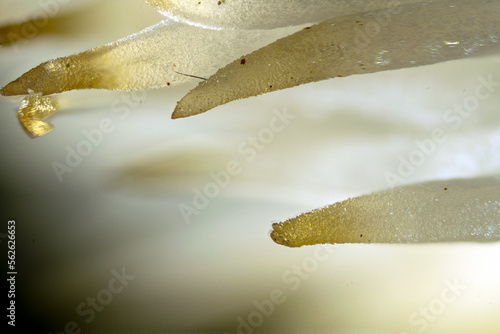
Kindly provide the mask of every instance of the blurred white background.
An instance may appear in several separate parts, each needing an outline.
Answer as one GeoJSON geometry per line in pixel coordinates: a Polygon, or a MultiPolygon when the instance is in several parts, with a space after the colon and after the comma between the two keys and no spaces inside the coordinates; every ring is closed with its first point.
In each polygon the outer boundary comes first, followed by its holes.
{"type": "MultiPolygon", "coordinates": [[[[194,117],[171,121],[170,116],[177,101],[197,83],[146,92],[81,91],[61,95],[62,111],[50,119],[55,131],[41,138],[30,139],[17,122],[16,111],[22,97],[0,98],[1,126],[2,245],[5,245],[6,221],[14,218],[17,223],[18,317],[19,325],[31,323],[45,333],[69,332],[66,325],[87,332],[109,329],[251,333],[497,333],[500,326],[500,244],[364,245],[315,246],[292,249],[274,244],[269,236],[272,223],[333,202],[387,188],[386,172],[398,173],[399,156],[406,158],[417,148],[415,141],[429,138],[434,128],[442,128],[448,137],[404,182],[498,174],[500,170],[500,87],[455,130],[443,120],[443,113],[475,93],[481,76],[500,81],[499,55],[410,69],[324,81],[235,102],[194,117]],[[192,205],[197,189],[201,191],[212,181],[210,173],[220,173],[232,159],[239,162],[242,172],[231,177],[229,184],[187,223],[179,206],[192,205]],[[65,163],[69,151],[78,147],[103,119],[111,119],[112,129],[60,182],[53,168],[53,162],[65,163]],[[238,149],[267,127],[277,111],[285,111],[295,117],[250,159],[238,149]],[[120,293],[110,293],[110,280],[122,270],[132,277],[120,293]],[[95,317],[90,316],[89,298],[97,298],[95,317]],[[124,98],[140,101],[127,107],[124,98]]],[[[112,1],[73,14],[74,29],[67,34],[42,36],[16,45],[0,47],[0,87],[45,60],[82,51],[121,38],[161,20],[161,16],[141,1],[112,1]]]]}

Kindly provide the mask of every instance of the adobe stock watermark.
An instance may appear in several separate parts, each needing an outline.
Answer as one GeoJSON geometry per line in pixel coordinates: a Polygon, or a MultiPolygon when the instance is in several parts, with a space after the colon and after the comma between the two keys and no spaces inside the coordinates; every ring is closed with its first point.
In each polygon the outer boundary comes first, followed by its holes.
{"type": "MultiPolygon", "coordinates": [[[[287,295],[298,290],[304,280],[310,279],[312,273],[317,271],[320,263],[327,261],[333,253],[334,248],[339,247],[336,245],[323,244],[314,246],[313,255],[308,257],[304,258],[300,264],[294,264],[282,274],[281,279],[282,283],[288,288],[286,289],[276,288],[270,291],[269,298],[261,300],[254,300],[252,304],[254,310],[245,316],[239,316],[235,319],[237,323],[236,328],[236,334],[252,334],[260,327],[264,324],[265,320],[273,314],[277,306],[283,304],[287,299],[287,295]]],[[[228,331],[224,334],[230,334],[228,331]]]]}
{"type": "Polygon", "coordinates": [[[80,321],[75,320],[71,320],[66,323],[63,330],[53,333],[52,331],[48,334],[78,334],[82,333],[82,323],[89,324],[96,318],[97,314],[103,311],[113,300],[114,296],[122,292],[129,283],[135,279],[135,276],[128,275],[125,268],[122,268],[120,272],[114,269],[111,272],[112,277],[109,281],[106,288],[104,288],[98,291],[95,296],[87,297],[86,300],[76,306],[76,314],[81,318],[80,321]]]}
{"type": "Polygon", "coordinates": [[[6,37],[8,44],[12,44],[15,52],[19,52],[18,43],[21,42],[26,41],[35,37],[39,34],[42,29],[48,25],[50,19],[58,15],[60,11],[61,6],[70,2],[70,0],[39,0],[37,4],[41,11],[33,16],[32,18],[18,25],[11,25],[10,31],[6,37]]]}
{"type": "Polygon", "coordinates": [[[61,162],[57,161],[53,161],[51,165],[59,182],[63,182],[65,174],[73,172],[83,161],[85,157],[91,155],[95,148],[102,144],[106,136],[114,132],[116,128],[116,120],[124,121],[132,110],[138,108],[147,95],[146,91],[132,91],[123,94],[112,102],[111,107],[112,112],[116,118],[103,118],[97,127],[89,130],[85,129],[81,131],[82,139],[74,145],[66,145],[66,155],[65,160],[61,162]]]}
{"type": "MultiPolygon", "coordinates": [[[[461,296],[463,291],[467,289],[467,287],[461,283],[455,278],[453,282],[449,280],[444,280],[444,287],[441,291],[439,297],[433,299],[426,305],[418,308],[418,310],[409,315],[409,324],[415,328],[418,333],[423,333],[429,326],[433,322],[437,320],[440,315],[444,313],[448,305],[456,301],[459,296],[461,296]]],[[[400,332],[400,334],[410,334],[407,332],[400,332]]]]}
{"type": "Polygon", "coordinates": [[[386,181],[390,187],[403,184],[405,179],[410,177],[415,173],[416,168],[424,164],[426,160],[436,152],[438,145],[442,144],[448,140],[447,133],[456,130],[461,127],[464,121],[477,111],[480,106],[482,101],[485,101],[491,97],[500,86],[500,82],[494,80],[491,74],[486,77],[482,76],[478,78],[479,83],[474,90],[474,94],[464,98],[461,103],[457,103],[442,113],[443,128],[438,127],[430,130],[430,136],[422,140],[414,140],[415,148],[407,156],[399,155],[398,157],[399,163],[396,171],[386,171],[384,174],[386,181]]]}
{"type": "Polygon", "coordinates": [[[233,178],[239,175],[243,172],[245,163],[250,163],[255,160],[260,152],[266,149],[273,141],[276,135],[282,132],[296,116],[288,112],[286,108],[282,110],[273,109],[273,115],[268,122],[267,126],[260,129],[256,135],[248,137],[238,145],[236,150],[239,155],[240,159],[234,159],[227,162],[224,169],[216,172],[212,171],[209,174],[210,181],[200,188],[197,187],[193,188],[193,198],[190,204],[182,203],[178,206],[186,224],[190,224],[193,216],[199,215],[201,211],[207,208],[211,200],[217,197],[223,189],[227,188],[233,178]]]}

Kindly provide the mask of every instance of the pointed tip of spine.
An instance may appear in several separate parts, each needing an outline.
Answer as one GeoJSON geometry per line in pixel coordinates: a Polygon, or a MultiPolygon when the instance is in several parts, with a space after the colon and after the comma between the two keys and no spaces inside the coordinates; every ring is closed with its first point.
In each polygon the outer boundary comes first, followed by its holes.
{"type": "Polygon", "coordinates": [[[11,82],[4,87],[0,90],[0,95],[5,96],[25,95],[29,93],[28,92],[27,89],[22,87],[17,80],[11,82]]]}
{"type": "Polygon", "coordinates": [[[273,223],[272,226],[272,231],[270,232],[270,236],[273,241],[277,244],[289,247],[299,247],[303,245],[297,245],[290,242],[290,241],[287,237],[286,232],[283,231],[283,223],[273,223]]]}
{"type": "Polygon", "coordinates": [[[186,117],[197,115],[197,114],[205,112],[206,110],[202,108],[194,109],[190,107],[185,107],[186,103],[184,101],[187,96],[189,96],[189,92],[181,101],[177,102],[177,104],[171,116],[171,119],[185,118],[186,117]]]}
{"type": "Polygon", "coordinates": [[[186,117],[185,115],[184,117],[178,107],[176,107],[173,112],[171,116],[171,119],[176,119],[186,117]]]}

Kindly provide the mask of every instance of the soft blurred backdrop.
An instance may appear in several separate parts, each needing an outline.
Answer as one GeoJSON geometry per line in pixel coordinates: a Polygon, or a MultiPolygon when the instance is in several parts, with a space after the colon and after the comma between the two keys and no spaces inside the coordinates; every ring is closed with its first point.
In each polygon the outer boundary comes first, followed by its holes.
{"type": "MultiPolygon", "coordinates": [[[[293,249],[274,244],[268,235],[273,223],[331,203],[389,187],[384,173],[397,173],[400,157],[407,158],[417,147],[414,141],[428,139],[435,128],[443,128],[447,137],[403,183],[500,173],[500,86],[455,130],[442,119],[446,111],[474,94],[482,76],[500,82],[499,55],[418,68],[330,80],[231,103],[195,117],[173,120],[169,118],[177,101],[197,83],[146,92],[81,91],[61,94],[61,111],[49,120],[56,128],[46,136],[31,140],[18,124],[16,112],[22,97],[0,98],[1,122],[1,223],[2,267],[5,273],[7,220],[16,220],[17,327],[31,327],[33,333],[95,332],[99,330],[237,333],[495,333],[500,329],[500,244],[366,245],[311,246],[293,249]],[[64,164],[70,151],[84,147],[87,133],[95,133],[103,119],[110,119],[111,129],[59,180],[53,168],[54,161],[64,164]],[[251,138],[263,134],[274,116],[285,112],[293,116],[281,132],[275,133],[250,154],[251,138]],[[238,161],[241,170],[221,186],[213,187],[213,175],[222,175],[230,161],[238,161]],[[196,200],[199,207],[188,219],[180,212],[196,200]],[[204,201],[198,193],[210,191],[217,195],[204,201]]],[[[134,33],[163,18],[143,2],[109,0],[67,10],[68,32],[47,34],[10,46],[0,46],[0,87],[43,61],[85,50],[134,33]]],[[[6,13],[14,2],[4,0],[0,24],[9,23],[6,13]]]]}

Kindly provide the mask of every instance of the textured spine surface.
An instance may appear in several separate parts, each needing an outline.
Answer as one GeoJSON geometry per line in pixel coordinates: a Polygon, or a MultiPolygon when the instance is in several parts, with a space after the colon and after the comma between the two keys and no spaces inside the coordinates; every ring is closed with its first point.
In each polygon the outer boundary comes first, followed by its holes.
{"type": "Polygon", "coordinates": [[[406,243],[459,242],[485,242],[500,241],[500,179],[492,177],[471,179],[460,179],[420,183],[391,189],[342,201],[326,207],[305,213],[281,223],[273,223],[272,239],[277,243],[292,247],[322,243],[406,243]]]}

